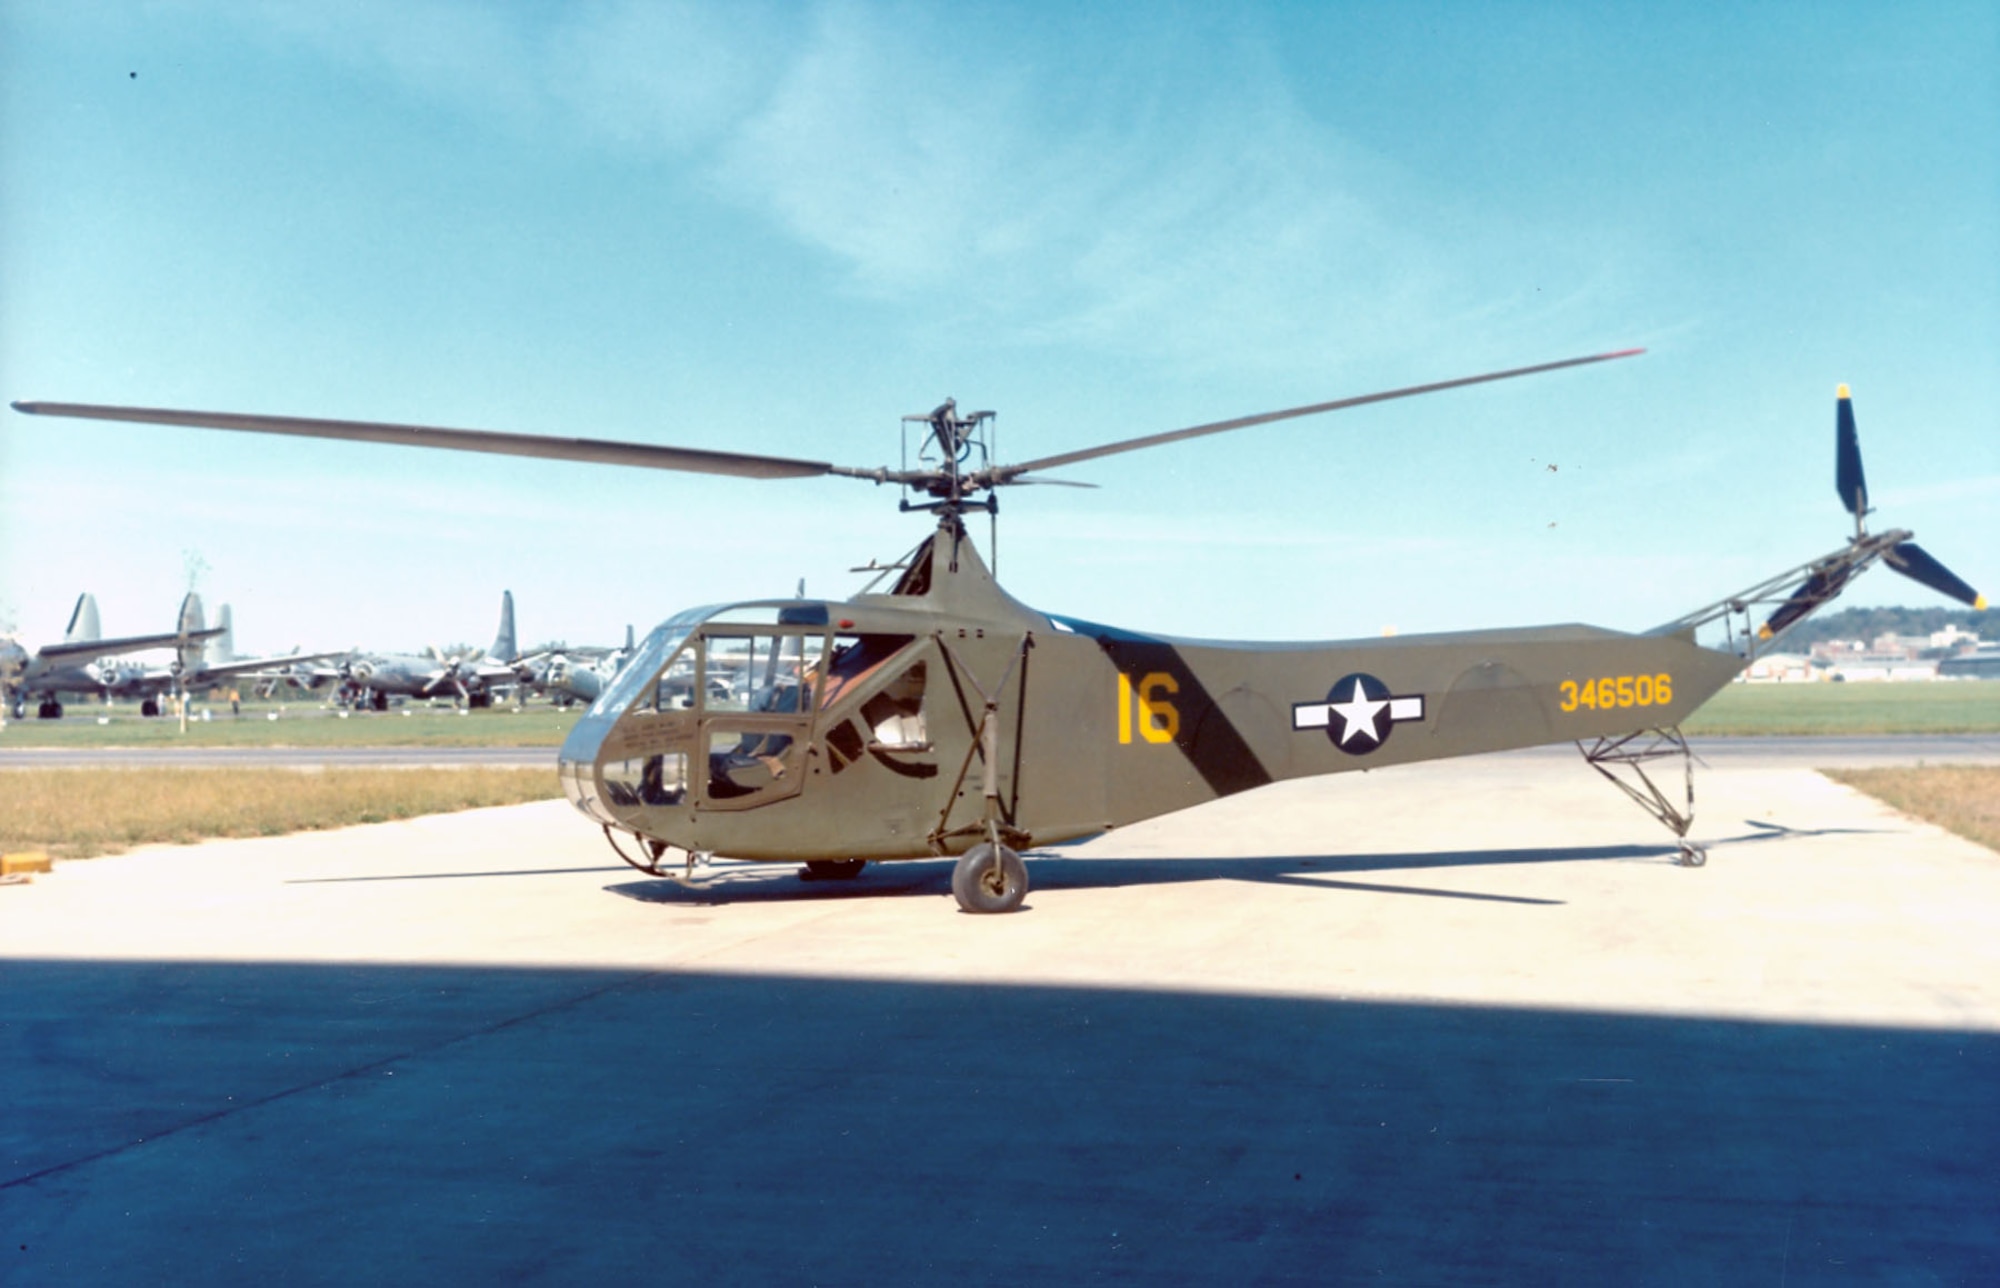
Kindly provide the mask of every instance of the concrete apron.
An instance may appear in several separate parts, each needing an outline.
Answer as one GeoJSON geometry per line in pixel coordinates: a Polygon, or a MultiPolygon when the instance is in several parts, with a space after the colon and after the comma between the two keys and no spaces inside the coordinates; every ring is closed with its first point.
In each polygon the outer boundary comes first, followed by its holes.
{"type": "Polygon", "coordinates": [[[561,802],[294,837],[161,848],[77,863],[0,892],[0,1062],[11,1093],[0,1127],[0,1279],[7,1283],[723,1279],[800,1282],[1267,1281],[1635,1282],[2000,1279],[1990,1185],[2000,1150],[2000,858],[1799,769],[1721,769],[1701,777],[1697,836],[1713,846],[1706,869],[1676,868],[1665,833],[1580,765],[1497,757],[1279,785],[1032,860],[1028,907],[1005,918],[959,914],[943,862],[872,867],[856,882],[800,882],[791,868],[727,864],[694,890],[634,874],[561,802]]]}
{"type": "Polygon", "coordinates": [[[875,865],[854,882],[801,882],[796,866],[718,862],[692,885],[649,878],[620,865],[593,828],[558,801],[296,836],[145,848],[119,856],[69,863],[0,899],[0,954],[11,957],[609,967],[1430,1001],[1982,1029],[2000,1029],[2000,859],[1806,770],[1731,769],[1701,774],[1695,835],[1713,847],[1706,869],[1676,868],[1668,835],[1585,768],[1490,757],[1282,784],[1030,858],[1030,905],[1017,917],[967,917],[950,902],[948,862],[875,865]]]}

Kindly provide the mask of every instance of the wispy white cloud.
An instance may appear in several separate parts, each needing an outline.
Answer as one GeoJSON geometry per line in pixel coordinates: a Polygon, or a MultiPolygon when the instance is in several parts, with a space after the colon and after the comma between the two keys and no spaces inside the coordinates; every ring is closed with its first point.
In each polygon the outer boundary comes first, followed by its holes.
{"type": "Polygon", "coordinates": [[[718,201],[764,219],[824,257],[854,292],[911,306],[913,326],[973,325],[999,339],[1117,352],[1180,364],[1253,368],[1338,357],[1361,361],[1474,334],[1584,331],[1614,282],[1600,257],[1556,252],[1524,233],[1522,255],[1541,259],[1534,287],[1519,287],[1516,267],[1471,262],[1449,234],[1469,213],[1438,209],[1430,184],[1356,145],[1302,107],[1255,29],[1164,22],[1120,44],[1118,56],[1083,67],[1061,65],[1059,36],[984,38],[929,10],[828,3],[805,15],[740,6],[606,2],[535,14],[426,0],[321,12],[305,8],[262,11],[275,28],[343,60],[384,69],[417,92],[517,127],[566,131],[671,160],[703,182],[718,201]]]}

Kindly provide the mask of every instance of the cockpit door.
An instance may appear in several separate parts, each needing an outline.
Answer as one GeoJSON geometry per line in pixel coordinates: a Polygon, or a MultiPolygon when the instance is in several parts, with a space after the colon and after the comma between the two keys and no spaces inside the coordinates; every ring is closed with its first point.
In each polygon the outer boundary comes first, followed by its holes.
{"type": "Polygon", "coordinates": [[[714,625],[704,628],[698,638],[694,701],[700,714],[697,746],[705,751],[706,766],[698,775],[699,807],[716,811],[754,808],[794,796],[802,790],[824,668],[827,640],[824,632],[714,625]]]}

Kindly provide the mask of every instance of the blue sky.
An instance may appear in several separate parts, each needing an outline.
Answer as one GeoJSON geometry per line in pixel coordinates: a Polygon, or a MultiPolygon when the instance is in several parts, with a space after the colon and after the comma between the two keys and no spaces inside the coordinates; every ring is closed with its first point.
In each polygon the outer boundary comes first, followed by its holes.
{"type": "MultiPolygon", "coordinates": [[[[656,441],[874,465],[899,459],[899,417],[943,400],[998,409],[1003,455],[1019,458],[1260,410],[1638,344],[1645,358],[1281,425],[1072,468],[1103,490],[1017,489],[1003,501],[1000,571],[1015,594],[1047,610],[1186,635],[1301,639],[1574,620],[1642,629],[1835,546],[1846,529],[1830,483],[1834,385],[1852,384],[1876,504],[1984,591],[2000,575],[2000,10],[1993,5],[1102,5],[464,5],[412,2],[336,6],[0,3],[0,394],[34,398],[335,416],[656,441]]],[[[56,636],[78,591],[96,592],[110,634],[164,628],[192,572],[206,600],[235,604],[240,645],[407,647],[490,638],[500,590],[516,592],[523,639],[606,640],[696,602],[860,588],[848,566],[900,553],[924,532],[887,491],[845,480],[759,482],[5,415],[0,435],[0,615],[36,641],[56,636]]],[[[1937,603],[1926,591],[1877,571],[1850,602],[1937,603]]]]}

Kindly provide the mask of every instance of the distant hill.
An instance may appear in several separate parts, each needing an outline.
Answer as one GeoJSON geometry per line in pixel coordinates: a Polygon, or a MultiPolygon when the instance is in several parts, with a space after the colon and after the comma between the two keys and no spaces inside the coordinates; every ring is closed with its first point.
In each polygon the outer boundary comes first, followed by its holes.
{"type": "Polygon", "coordinates": [[[1975,611],[1963,608],[1853,607],[1834,612],[1815,615],[1786,635],[1783,648],[1801,653],[1816,643],[1837,640],[1871,641],[1882,635],[1925,636],[1951,625],[1978,634],[1983,641],[2000,642],[2000,610],[1975,611]]]}

